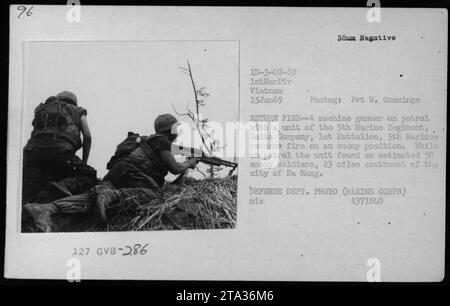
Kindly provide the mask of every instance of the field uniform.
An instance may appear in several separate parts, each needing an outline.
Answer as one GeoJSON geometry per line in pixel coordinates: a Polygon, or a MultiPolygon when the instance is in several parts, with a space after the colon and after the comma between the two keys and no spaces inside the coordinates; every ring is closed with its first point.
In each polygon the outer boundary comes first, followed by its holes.
{"type": "Polygon", "coordinates": [[[96,170],[82,162],[80,158],[75,155],[75,152],[82,147],[82,142],[80,137],[81,125],[80,118],[88,113],[85,109],[67,102],[60,98],[54,97],[50,97],[45,102],[40,104],[35,110],[35,117],[33,121],[33,130],[30,138],[23,150],[23,202],[25,203],[32,199],[37,193],[45,188],[49,182],[55,182],[63,180],[62,183],[74,194],[82,192],[91,187],[96,183],[96,170]]]}
{"type": "Polygon", "coordinates": [[[163,150],[170,151],[171,149],[171,144],[167,137],[161,134],[155,134],[151,136],[142,138],[142,143],[133,151],[128,155],[114,164],[104,179],[104,181],[110,180],[117,188],[136,187],[161,188],[164,183],[164,177],[168,174],[168,170],[159,159],[158,152],[163,150]]]}
{"type": "Polygon", "coordinates": [[[94,187],[87,193],[68,197],[45,204],[29,204],[24,207],[28,215],[32,217],[38,229],[45,232],[53,231],[51,215],[59,213],[64,214],[73,214],[92,213],[96,207],[102,220],[106,222],[110,218],[105,214],[113,214],[117,203],[124,204],[130,201],[138,203],[147,203],[161,195],[161,188],[164,184],[164,177],[168,174],[169,170],[159,157],[159,151],[171,151],[171,142],[167,136],[160,133],[170,130],[177,121],[173,116],[166,114],[157,117],[155,121],[155,128],[156,134],[148,137],[142,137],[129,131],[127,139],[117,146],[116,152],[107,165],[109,172],[104,178],[102,183],[94,187]]]}
{"type": "MultiPolygon", "coordinates": [[[[89,192],[62,198],[47,204],[29,204],[24,207],[29,215],[40,215],[40,218],[35,218],[36,226],[41,230],[45,232],[52,231],[52,222],[47,218],[42,218],[41,212],[45,211],[48,216],[55,214],[60,214],[64,215],[73,214],[88,214],[92,213],[97,201],[104,202],[104,214],[108,211],[113,214],[114,210],[111,211],[111,207],[117,203],[122,201],[125,203],[129,201],[142,202],[149,201],[160,196],[161,187],[164,185],[164,178],[167,174],[168,170],[161,162],[158,157],[158,152],[162,150],[166,150],[170,151],[171,144],[165,135],[156,134],[149,137],[142,137],[142,143],[129,154],[120,158],[116,158],[114,164],[108,163],[111,168],[101,184],[94,187],[89,192]]],[[[102,216],[105,220],[108,216],[102,216]]]]}

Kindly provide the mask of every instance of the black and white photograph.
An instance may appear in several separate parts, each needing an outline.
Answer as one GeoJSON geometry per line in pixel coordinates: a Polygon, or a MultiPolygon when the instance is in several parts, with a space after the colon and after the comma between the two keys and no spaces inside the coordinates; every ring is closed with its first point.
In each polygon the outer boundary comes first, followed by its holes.
{"type": "Polygon", "coordinates": [[[28,42],[25,46],[25,83],[23,139],[22,232],[143,231],[162,230],[217,229],[233,229],[236,225],[237,185],[237,156],[224,156],[225,138],[211,136],[209,121],[220,123],[238,121],[238,42],[195,41],[191,42],[164,41],[160,42],[28,42]]]}
{"type": "Polygon", "coordinates": [[[181,282],[167,302],[273,301],[281,305],[278,293],[261,284],[271,283],[438,283],[446,280],[446,184],[448,65],[448,10],[434,3],[423,7],[390,7],[382,1],[369,1],[353,7],[317,7],[251,6],[100,5],[74,1],[58,5],[16,4],[9,6],[9,44],[8,71],[6,175],[5,279],[56,280],[72,283],[113,280],[129,282],[154,281],[181,282]],[[203,282],[224,282],[224,291],[203,287],[203,282]],[[184,287],[184,281],[199,282],[197,288],[184,287]],[[258,282],[257,289],[246,288],[248,282],[258,282]],[[241,288],[232,288],[229,282],[240,282],[241,288]]]}

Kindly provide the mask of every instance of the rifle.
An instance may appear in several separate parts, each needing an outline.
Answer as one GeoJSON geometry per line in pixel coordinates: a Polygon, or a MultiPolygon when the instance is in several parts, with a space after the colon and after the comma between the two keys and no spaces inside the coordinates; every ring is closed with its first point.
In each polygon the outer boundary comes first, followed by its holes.
{"type": "Polygon", "coordinates": [[[228,175],[230,176],[234,171],[239,164],[233,162],[221,159],[217,157],[211,156],[207,156],[202,150],[176,145],[172,146],[172,153],[176,155],[176,154],[180,154],[189,157],[197,158],[201,162],[205,164],[216,166],[221,166],[230,167],[231,169],[228,175]]]}

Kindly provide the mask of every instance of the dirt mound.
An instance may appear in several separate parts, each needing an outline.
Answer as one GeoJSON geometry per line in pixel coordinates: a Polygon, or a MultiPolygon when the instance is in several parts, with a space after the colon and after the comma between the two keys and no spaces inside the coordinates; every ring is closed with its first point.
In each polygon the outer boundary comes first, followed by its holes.
{"type": "Polygon", "coordinates": [[[185,229],[211,229],[234,228],[236,223],[237,177],[233,177],[199,180],[186,178],[180,185],[167,184],[164,188],[161,196],[137,203],[133,198],[125,198],[115,205],[113,216],[107,226],[107,231],[139,231],[185,229]]]}
{"type": "MultiPolygon", "coordinates": [[[[149,192],[134,192],[139,196],[134,196],[124,192],[119,199],[108,211],[109,220],[107,224],[102,223],[95,209],[94,199],[89,196],[86,205],[90,205],[94,208],[89,212],[77,214],[68,214],[56,213],[51,216],[50,224],[53,232],[88,232],[111,231],[142,231],[188,229],[213,229],[234,228],[236,223],[237,181],[236,175],[225,178],[198,180],[186,178],[179,184],[166,184],[160,194],[149,192]]],[[[24,232],[39,232],[29,217],[24,226],[24,232]]]]}

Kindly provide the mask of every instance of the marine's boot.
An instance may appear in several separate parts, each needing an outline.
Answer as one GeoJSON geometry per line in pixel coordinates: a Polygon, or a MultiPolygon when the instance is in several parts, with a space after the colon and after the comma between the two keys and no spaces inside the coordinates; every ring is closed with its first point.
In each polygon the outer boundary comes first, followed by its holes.
{"type": "Polygon", "coordinates": [[[61,180],[57,182],[51,182],[47,184],[46,189],[53,197],[52,201],[53,200],[59,199],[70,196],[84,193],[87,191],[97,183],[97,179],[88,177],[80,176],[76,177],[68,177],[61,180]]]}
{"type": "Polygon", "coordinates": [[[112,204],[113,203],[120,198],[120,191],[116,189],[112,189],[107,186],[102,185],[98,185],[94,187],[94,193],[96,196],[96,204],[97,210],[103,222],[107,222],[108,220],[107,211],[108,209],[112,204]]]}
{"type": "Polygon", "coordinates": [[[73,194],[70,190],[70,185],[74,184],[73,183],[73,178],[68,177],[70,178],[61,179],[59,182],[49,182],[45,188],[48,192],[50,194],[53,196],[53,200],[61,199],[67,197],[69,197],[73,194]]]}
{"type": "Polygon", "coordinates": [[[31,204],[26,204],[23,208],[32,219],[36,228],[43,232],[52,232],[52,215],[60,211],[54,204],[50,203],[49,204],[29,203],[31,204]]]}

